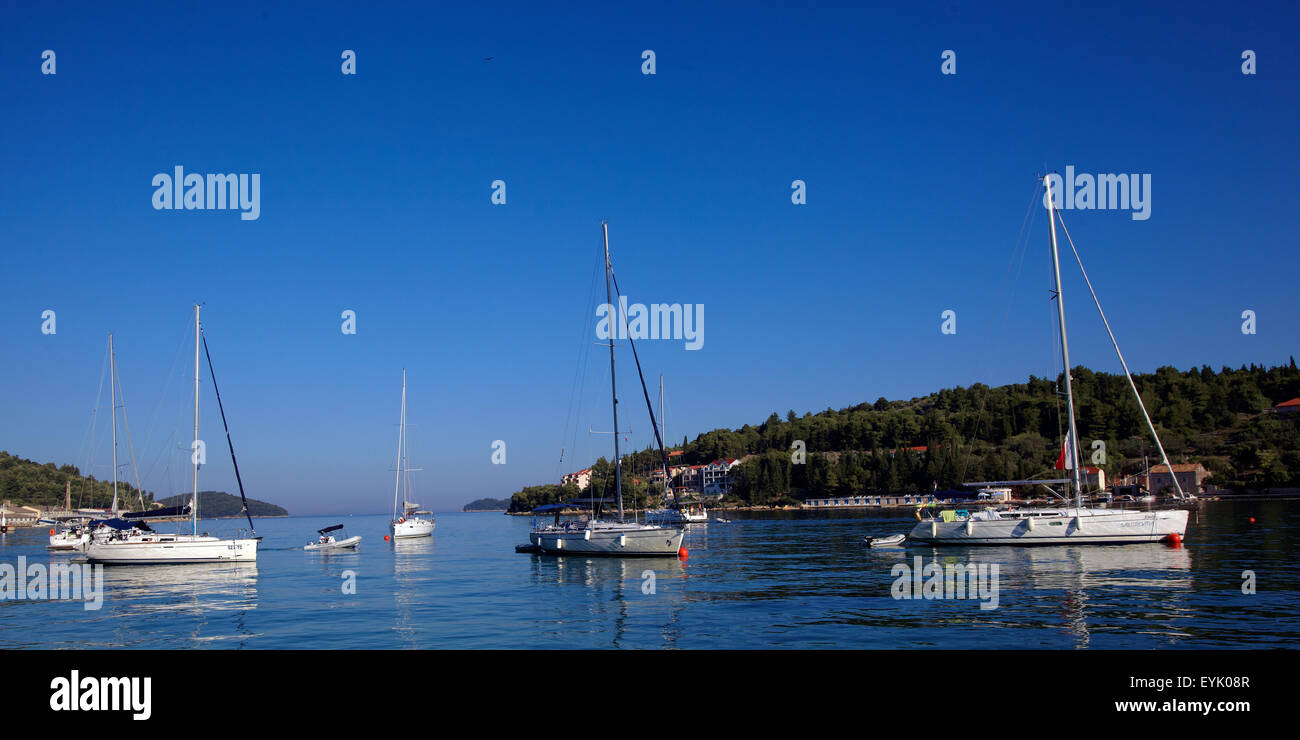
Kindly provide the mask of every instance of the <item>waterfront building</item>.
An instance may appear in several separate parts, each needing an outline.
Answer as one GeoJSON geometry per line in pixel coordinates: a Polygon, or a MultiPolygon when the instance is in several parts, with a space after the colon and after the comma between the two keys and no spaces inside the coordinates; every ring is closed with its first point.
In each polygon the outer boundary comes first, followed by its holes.
{"type": "Polygon", "coordinates": [[[939,502],[933,494],[888,494],[882,495],[870,494],[863,494],[845,497],[809,499],[804,502],[806,507],[819,509],[830,508],[896,507],[926,505],[939,502]]]}
{"type": "Polygon", "coordinates": [[[1205,489],[1202,483],[1213,474],[1198,462],[1189,464],[1172,464],[1173,473],[1163,464],[1153,466],[1149,472],[1146,489],[1153,494],[1158,494],[1166,487],[1172,491],[1176,489],[1173,480],[1175,475],[1184,493],[1197,494],[1203,493],[1205,489]]]}
{"type": "Polygon", "coordinates": [[[564,475],[561,480],[561,485],[567,485],[571,483],[577,486],[579,491],[586,489],[590,483],[592,473],[590,468],[586,469],[564,475]]]}

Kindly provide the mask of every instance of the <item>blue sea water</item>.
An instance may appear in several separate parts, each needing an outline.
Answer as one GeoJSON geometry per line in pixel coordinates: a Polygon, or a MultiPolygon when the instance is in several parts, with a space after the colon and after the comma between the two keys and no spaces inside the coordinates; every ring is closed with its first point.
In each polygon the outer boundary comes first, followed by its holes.
{"type": "MultiPolygon", "coordinates": [[[[1300,647],[1300,567],[1294,553],[1300,526],[1300,501],[1205,502],[1193,511],[1186,546],[1140,545],[1102,547],[864,549],[861,537],[907,531],[915,520],[909,515],[809,512],[730,514],[734,521],[692,528],[687,539],[688,559],[594,559],[516,554],[513,546],[526,541],[530,519],[491,513],[440,513],[434,538],[385,543],[386,516],[300,517],[257,520],[262,545],[256,565],[106,567],[103,608],[87,611],[81,602],[0,600],[0,648],[321,648],[1055,648],[1231,648],[1300,647]],[[925,562],[998,565],[997,608],[981,609],[979,599],[893,599],[894,565],[914,566],[919,556],[925,562]],[[320,553],[301,550],[317,528],[337,523],[365,539],[357,553],[320,553]],[[1242,593],[1252,574],[1256,593],[1242,593]]],[[[63,561],[71,556],[45,552],[46,528],[0,536],[0,563],[63,561]]],[[[214,534],[233,535],[239,523],[229,519],[200,525],[214,534]]]]}

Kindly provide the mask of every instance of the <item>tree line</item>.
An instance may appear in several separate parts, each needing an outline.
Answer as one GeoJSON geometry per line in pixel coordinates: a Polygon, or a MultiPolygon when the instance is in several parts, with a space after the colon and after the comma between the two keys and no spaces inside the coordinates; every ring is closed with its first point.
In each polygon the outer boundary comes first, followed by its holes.
{"type": "MultiPolygon", "coordinates": [[[[1065,425],[1063,379],[1030,376],[1027,382],[994,387],[982,384],[946,389],[906,401],[885,399],[817,413],[771,415],[762,424],[710,431],[680,445],[684,464],[704,464],[719,459],[748,458],[733,471],[733,495],[746,504],[762,505],[855,494],[917,493],[958,486],[964,481],[1029,479],[1054,469],[1065,425]],[[807,454],[802,465],[791,460],[795,441],[801,441],[807,454]]],[[[1213,473],[1212,482],[1223,488],[1268,488],[1300,485],[1300,418],[1273,413],[1274,405],[1300,396],[1300,371],[1293,360],[1276,368],[1253,365],[1215,370],[1207,366],[1183,371],[1168,366],[1133,378],[1172,462],[1200,462],[1213,473]]],[[[1105,469],[1108,480],[1142,470],[1144,455],[1151,465],[1160,461],[1126,377],[1077,366],[1072,375],[1082,464],[1105,469]]],[[[662,464],[657,449],[630,453],[623,469],[646,472],[662,464]]],[[[536,493],[512,501],[512,508],[536,497],[536,493]]]]}
{"type": "MultiPolygon", "coordinates": [[[[52,462],[44,464],[0,451],[0,500],[10,500],[16,505],[27,505],[42,508],[61,508],[64,502],[66,484],[71,481],[71,502],[74,508],[108,508],[113,502],[113,481],[98,480],[93,476],[83,476],[76,466],[68,464],[57,466],[52,462]]],[[[141,491],[126,482],[118,481],[119,507],[126,509],[137,507],[142,495],[146,506],[153,504],[154,494],[149,491],[141,491]]]]}

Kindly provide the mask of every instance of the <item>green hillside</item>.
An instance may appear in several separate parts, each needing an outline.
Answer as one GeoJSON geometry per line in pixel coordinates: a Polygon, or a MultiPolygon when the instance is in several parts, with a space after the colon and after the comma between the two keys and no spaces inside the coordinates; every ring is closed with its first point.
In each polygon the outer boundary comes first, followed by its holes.
{"type": "MultiPolygon", "coordinates": [[[[685,464],[705,464],[714,460],[751,457],[734,470],[733,497],[745,503],[762,505],[828,496],[925,491],[958,486],[964,481],[1028,479],[1053,469],[1062,440],[1063,379],[1030,376],[1027,382],[994,387],[981,384],[942,390],[906,401],[885,399],[817,413],[771,415],[762,424],[710,431],[678,446],[685,464]],[[791,462],[791,445],[802,440],[808,453],[804,465],[791,462]]],[[[1288,365],[1213,369],[1207,366],[1181,371],[1170,366],[1133,377],[1172,462],[1199,462],[1214,473],[1210,481],[1222,488],[1249,489],[1300,486],[1300,415],[1279,415],[1273,406],[1300,396],[1300,373],[1293,358],[1288,365]]],[[[1108,479],[1140,470],[1143,454],[1157,454],[1125,376],[1078,367],[1073,372],[1080,451],[1084,464],[1105,468],[1108,479]],[[1095,440],[1105,443],[1105,461],[1093,460],[1095,440]]],[[[519,511],[574,494],[554,484],[524,488],[512,497],[512,510],[519,511]]],[[[637,499],[644,491],[628,477],[644,476],[659,463],[658,451],[644,450],[628,455],[623,489],[637,499]]],[[[602,458],[593,465],[593,484],[608,489],[609,463],[602,458]]]]}
{"type": "Polygon", "coordinates": [[[508,509],[510,505],[510,499],[505,499],[482,498],[466,504],[462,510],[466,512],[481,511],[502,511],[508,509]]]}
{"type": "MultiPolygon", "coordinates": [[[[233,517],[242,515],[242,503],[239,496],[217,491],[199,491],[199,516],[204,517],[233,517]]],[[[250,515],[256,517],[288,516],[289,512],[282,507],[250,498],[248,502],[250,515]]],[[[193,493],[182,493],[161,500],[162,506],[176,506],[189,504],[193,493]]]]}
{"type": "MultiPolygon", "coordinates": [[[[42,508],[62,506],[64,502],[65,484],[71,481],[71,504],[79,508],[109,508],[113,498],[113,485],[111,480],[103,481],[91,476],[83,477],[77,466],[69,465],[57,466],[53,463],[41,463],[0,451],[0,500],[10,500],[16,505],[28,505],[42,508]]],[[[138,508],[141,494],[132,486],[120,481],[118,487],[119,505],[125,509],[138,508]]],[[[142,496],[147,505],[153,502],[153,492],[145,491],[142,496]]]]}

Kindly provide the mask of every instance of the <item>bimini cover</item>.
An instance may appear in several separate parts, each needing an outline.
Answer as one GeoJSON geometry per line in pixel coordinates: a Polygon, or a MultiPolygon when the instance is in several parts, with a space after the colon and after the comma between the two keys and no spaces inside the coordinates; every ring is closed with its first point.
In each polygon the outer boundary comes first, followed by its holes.
{"type": "Polygon", "coordinates": [[[344,525],[340,524],[339,525],[335,525],[318,530],[318,533],[322,535],[338,530],[342,529],[344,525]]]}

